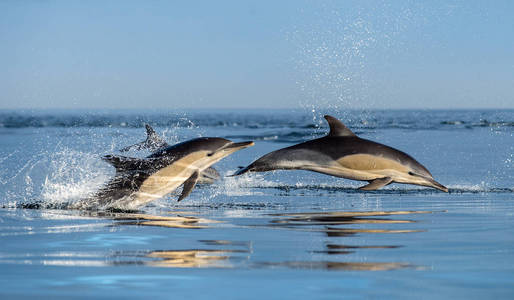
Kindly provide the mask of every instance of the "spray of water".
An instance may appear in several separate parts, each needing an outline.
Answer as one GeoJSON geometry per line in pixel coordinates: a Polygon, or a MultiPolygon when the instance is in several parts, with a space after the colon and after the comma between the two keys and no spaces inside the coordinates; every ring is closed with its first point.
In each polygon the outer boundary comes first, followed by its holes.
{"type": "Polygon", "coordinates": [[[75,202],[86,197],[98,189],[112,174],[112,170],[94,154],[85,153],[70,149],[66,149],[52,154],[52,156],[49,167],[49,173],[45,178],[41,194],[41,198],[45,203],[54,204],[75,202]]]}
{"type": "Polygon", "coordinates": [[[338,115],[348,121],[353,121],[349,111],[358,109],[360,117],[364,121],[374,117],[369,109],[389,106],[385,99],[393,99],[389,93],[390,88],[386,82],[388,78],[383,78],[375,71],[393,68],[390,57],[401,55],[403,51],[408,52],[408,39],[406,31],[421,26],[426,15],[422,4],[414,2],[393,3],[386,1],[365,2],[361,1],[326,1],[321,3],[313,4],[311,8],[302,12],[302,19],[298,21],[295,30],[287,34],[287,38],[295,45],[297,50],[292,59],[297,71],[297,84],[303,96],[299,104],[312,115],[314,124],[321,125],[322,121],[321,116],[326,113],[338,115]],[[305,22],[306,19],[315,21],[305,22]]]}

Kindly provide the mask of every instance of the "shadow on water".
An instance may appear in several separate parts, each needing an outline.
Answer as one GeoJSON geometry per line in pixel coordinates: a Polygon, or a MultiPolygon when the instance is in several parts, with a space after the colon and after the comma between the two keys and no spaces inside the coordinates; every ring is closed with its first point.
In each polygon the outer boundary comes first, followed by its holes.
{"type": "MultiPolygon", "coordinates": [[[[280,261],[276,262],[268,261],[252,261],[253,241],[203,240],[197,241],[212,248],[205,249],[165,250],[151,251],[143,257],[152,261],[125,261],[124,264],[141,264],[154,267],[187,268],[278,268],[301,269],[341,270],[358,271],[380,271],[416,267],[408,263],[402,262],[355,262],[332,260],[280,261]]],[[[417,222],[410,219],[395,219],[386,216],[422,214],[433,213],[429,211],[376,211],[374,212],[321,212],[268,214],[264,216],[271,217],[265,227],[270,228],[283,228],[287,230],[297,230],[324,233],[328,238],[339,237],[345,237],[360,234],[385,234],[422,232],[424,230],[369,228],[346,228],[350,225],[370,224],[374,225],[387,224],[407,224],[417,222]]],[[[195,228],[207,228],[210,224],[222,222],[213,220],[194,217],[162,217],[139,214],[127,214],[113,217],[118,225],[146,225],[188,229],[195,228]]],[[[325,250],[294,249],[298,251],[329,256],[352,254],[363,249],[396,249],[402,247],[401,245],[348,245],[332,243],[324,244],[325,250]]],[[[126,257],[131,255],[120,252],[120,256],[126,257]]]]}
{"type": "Polygon", "coordinates": [[[252,247],[251,243],[245,242],[222,240],[199,240],[198,243],[202,246],[211,246],[211,248],[168,250],[140,251],[141,252],[121,251],[110,254],[107,264],[115,266],[122,265],[142,265],[152,267],[181,268],[231,268],[240,267],[246,263],[250,258],[252,247]],[[216,248],[217,246],[225,248],[216,248]]]}
{"type": "MultiPolygon", "coordinates": [[[[358,228],[347,228],[351,225],[366,225],[370,224],[374,226],[386,224],[407,224],[418,222],[410,219],[397,219],[389,218],[387,216],[425,214],[434,213],[430,211],[379,211],[357,212],[337,212],[309,212],[291,213],[269,214],[272,218],[269,222],[268,227],[299,231],[318,232],[325,234],[331,241],[325,244],[323,250],[314,250],[309,253],[326,255],[328,258],[340,255],[351,255],[363,249],[373,250],[396,249],[403,247],[402,245],[352,245],[335,243],[332,238],[350,237],[360,234],[390,234],[419,233],[425,230],[412,229],[358,228]]],[[[283,267],[297,269],[315,269],[361,271],[381,271],[406,268],[420,268],[409,263],[401,262],[358,262],[323,260],[321,261],[286,261],[273,263],[267,262],[261,265],[265,267],[283,267]]]]}
{"type": "Polygon", "coordinates": [[[271,220],[268,226],[278,228],[285,228],[295,230],[322,232],[330,237],[347,236],[363,233],[405,233],[422,232],[423,230],[402,229],[362,228],[332,227],[329,226],[364,224],[403,224],[414,223],[417,221],[406,219],[400,219],[382,218],[385,216],[399,215],[422,214],[433,213],[430,211],[374,211],[372,212],[324,212],[302,213],[269,214],[276,218],[271,220]]]}
{"type": "Polygon", "coordinates": [[[146,263],[146,265],[156,267],[187,268],[231,268],[235,267],[231,261],[241,261],[249,258],[249,250],[217,249],[193,249],[191,250],[178,250],[156,251],[149,253],[146,257],[158,259],[146,263]],[[242,253],[246,256],[241,256],[242,253]]]}
{"type": "Polygon", "coordinates": [[[48,266],[67,266],[104,267],[115,266],[138,265],[153,267],[182,268],[233,268],[243,265],[245,261],[249,259],[250,248],[243,248],[241,249],[194,249],[172,250],[136,251],[115,251],[108,253],[97,252],[93,253],[81,252],[54,252],[42,254],[4,255],[6,254],[0,254],[0,263],[5,264],[38,264],[48,266]]]}
{"type": "Polygon", "coordinates": [[[134,214],[130,213],[128,214],[118,213],[120,214],[115,214],[111,217],[115,222],[114,226],[130,225],[149,226],[155,226],[172,228],[193,229],[198,229],[207,228],[208,224],[217,223],[221,223],[221,221],[212,220],[208,219],[195,217],[191,216],[160,216],[141,214],[134,214]]]}
{"type": "MultiPolygon", "coordinates": [[[[246,186],[249,188],[255,188],[280,191],[275,195],[282,196],[291,196],[312,195],[314,192],[322,195],[329,194],[337,194],[341,193],[350,194],[364,194],[387,195],[427,195],[441,193],[440,191],[430,188],[406,186],[391,187],[370,191],[363,191],[358,189],[357,186],[337,186],[310,184],[297,184],[293,185],[289,184],[275,184],[277,185],[263,186],[258,185],[254,186],[246,186]]],[[[449,187],[449,194],[471,194],[492,193],[497,194],[514,193],[514,188],[500,187],[449,187]]]]}
{"type": "MultiPolygon", "coordinates": [[[[58,266],[77,266],[100,267],[131,265],[166,268],[230,268],[249,269],[274,268],[342,271],[379,271],[418,267],[407,262],[387,261],[387,255],[378,255],[379,261],[373,262],[376,251],[392,251],[405,246],[392,244],[361,244],[352,238],[353,244],[342,242],[342,238],[371,234],[407,234],[423,232],[425,230],[402,228],[406,225],[416,223],[414,215],[434,213],[430,211],[369,211],[351,212],[345,211],[260,214],[258,219],[265,221],[261,225],[248,225],[248,220],[243,221],[245,225],[237,224],[242,220],[225,218],[218,220],[196,216],[197,212],[169,212],[174,215],[162,216],[138,213],[86,212],[74,212],[42,211],[41,218],[51,220],[77,220],[73,217],[101,219],[109,221],[90,225],[82,224],[80,228],[75,224],[69,225],[69,233],[79,231],[92,233],[87,240],[68,240],[64,234],[67,230],[60,224],[57,232],[53,227],[42,228],[42,232],[31,232],[28,236],[36,234],[62,234],[56,244],[60,250],[51,252],[38,252],[18,254],[12,253],[0,253],[0,264],[34,264],[58,266]],[[105,234],[105,228],[120,228],[128,226],[161,227],[170,230],[191,230],[188,238],[176,234],[178,246],[173,249],[157,248],[159,244],[146,242],[147,235],[105,234]],[[300,248],[296,242],[292,242],[276,254],[259,252],[257,256],[254,249],[267,249],[266,245],[287,240],[287,233],[283,234],[281,230],[299,232],[298,239],[302,239],[302,232],[309,233],[304,238],[311,241],[300,248]],[[222,232],[228,228],[243,231],[244,240],[219,240],[211,239],[213,234],[222,232]],[[136,241],[145,246],[145,250],[135,250],[131,247],[127,248],[125,243],[137,245],[136,241]],[[326,236],[318,243],[312,240],[312,233],[326,236]],[[290,260],[291,257],[302,258],[297,260],[290,260]],[[98,243],[106,244],[101,247],[98,243]]],[[[372,236],[364,241],[373,241],[372,236]]]]}
{"type": "Polygon", "coordinates": [[[402,247],[403,246],[394,245],[390,245],[378,246],[374,245],[362,246],[349,245],[335,244],[327,244],[326,246],[327,250],[322,250],[312,251],[312,253],[319,253],[331,255],[342,255],[351,254],[357,252],[354,250],[363,249],[393,249],[402,247]]]}
{"type": "Polygon", "coordinates": [[[291,261],[293,262],[270,263],[265,263],[261,266],[268,267],[285,267],[295,269],[317,269],[337,271],[383,271],[399,269],[406,268],[412,268],[413,266],[409,264],[405,263],[388,263],[358,262],[345,262],[323,261],[291,261]]]}

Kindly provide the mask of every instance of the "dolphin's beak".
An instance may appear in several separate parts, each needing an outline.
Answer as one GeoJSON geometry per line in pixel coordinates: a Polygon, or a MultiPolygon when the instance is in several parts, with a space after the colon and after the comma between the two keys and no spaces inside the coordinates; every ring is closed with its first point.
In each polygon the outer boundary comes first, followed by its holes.
{"type": "Polygon", "coordinates": [[[449,192],[448,188],[439,183],[433,179],[431,178],[423,177],[424,179],[428,181],[427,187],[428,186],[429,186],[448,193],[449,192]]]}
{"type": "Polygon", "coordinates": [[[447,193],[449,192],[448,188],[442,185],[434,180],[431,180],[431,182],[433,185],[433,187],[447,193]]]}
{"type": "Polygon", "coordinates": [[[447,187],[444,186],[436,181],[432,178],[430,177],[412,173],[408,173],[413,176],[421,177],[425,182],[421,183],[417,183],[417,184],[425,186],[432,187],[436,189],[440,190],[444,192],[449,192],[447,187]]]}
{"type": "Polygon", "coordinates": [[[252,165],[248,166],[244,168],[239,169],[238,171],[231,175],[228,175],[228,177],[238,176],[243,174],[249,171],[251,166],[252,165]]]}
{"type": "Polygon", "coordinates": [[[225,153],[225,156],[236,151],[255,145],[253,141],[245,141],[247,142],[231,143],[227,144],[220,148],[208,154],[208,156],[212,156],[216,153],[223,152],[225,153]],[[228,154],[225,152],[229,152],[228,154]]]}
{"type": "Polygon", "coordinates": [[[236,148],[238,149],[242,149],[253,146],[255,143],[252,141],[245,141],[247,142],[243,142],[233,143],[227,146],[226,149],[236,148]]]}

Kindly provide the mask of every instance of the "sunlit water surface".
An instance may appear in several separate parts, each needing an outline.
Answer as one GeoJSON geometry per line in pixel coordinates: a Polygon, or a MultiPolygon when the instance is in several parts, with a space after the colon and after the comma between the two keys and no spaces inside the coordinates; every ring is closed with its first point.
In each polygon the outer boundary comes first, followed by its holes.
{"type": "MultiPolygon", "coordinates": [[[[175,194],[133,213],[87,212],[53,209],[78,200],[97,190],[115,171],[100,156],[145,139],[143,123],[148,122],[171,143],[201,136],[220,136],[236,141],[255,140],[256,146],[235,153],[215,166],[221,174],[228,175],[267,152],[323,135],[327,129],[318,116],[283,111],[265,112],[122,112],[78,112],[74,113],[3,111],[0,115],[0,203],[0,298],[29,297],[61,298],[78,297],[127,297],[256,299],[269,298],[476,298],[512,298],[514,288],[514,111],[373,111],[336,114],[360,136],[387,144],[409,153],[428,168],[438,181],[449,187],[449,194],[418,186],[394,184],[372,193],[356,190],[362,183],[304,171],[285,171],[224,178],[212,185],[200,186],[186,199],[177,204],[175,194]],[[19,207],[37,207],[41,209],[23,209],[19,207]]],[[[146,156],[146,152],[131,152],[133,156],[146,156]]]]}

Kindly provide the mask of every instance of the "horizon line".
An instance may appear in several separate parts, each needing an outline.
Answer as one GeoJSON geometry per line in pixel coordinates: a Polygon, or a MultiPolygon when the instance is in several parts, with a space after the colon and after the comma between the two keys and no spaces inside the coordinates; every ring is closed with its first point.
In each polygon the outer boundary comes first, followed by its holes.
{"type": "MultiPolygon", "coordinates": [[[[160,107],[125,107],[121,108],[113,107],[96,107],[92,108],[82,107],[73,108],[69,107],[20,107],[16,108],[0,107],[0,111],[49,111],[53,110],[58,111],[111,111],[115,110],[124,111],[134,111],[138,110],[145,111],[176,111],[209,110],[220,111],[225,110],[229,111],[256,110],[288,110],[293,111],[312,110],[314,107],[294,107],[290,108],[284,107],[273,108],[267,107],[198,107],[182,108],[160,107]]],[[[476,110],[514,110],[514,107],[452,107],[448,108],[430,107],[419,108],[411,107],[405,107],[399,108],[395,107],[387,108],[343,108],[317,107],[316,111],[332,110],[337,111],[342,111],[346,110],[353,111],[376,111],[399,110],[426,110],[430,111],[445,110],[451,111],[476,110]]]]}

